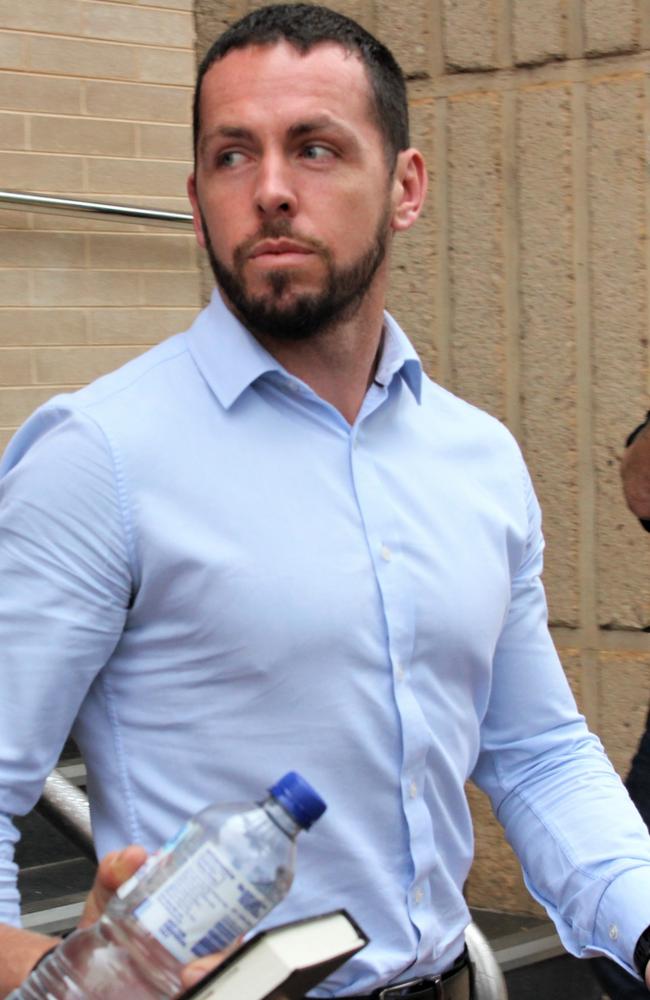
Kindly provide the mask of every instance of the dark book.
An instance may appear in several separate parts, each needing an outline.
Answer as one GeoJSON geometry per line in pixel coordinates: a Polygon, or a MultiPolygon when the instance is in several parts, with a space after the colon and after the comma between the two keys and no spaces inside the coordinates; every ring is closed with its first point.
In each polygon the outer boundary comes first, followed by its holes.
{"type": "Polygon", "coordinates": [[[368,943],[368,938],[345,910],[337,910],[302,920],[281,925],[259,933],[246,942],[217,968],[183,994],[180,1000],[292,1000],[301,1000],[309,991],[368,943]]]}

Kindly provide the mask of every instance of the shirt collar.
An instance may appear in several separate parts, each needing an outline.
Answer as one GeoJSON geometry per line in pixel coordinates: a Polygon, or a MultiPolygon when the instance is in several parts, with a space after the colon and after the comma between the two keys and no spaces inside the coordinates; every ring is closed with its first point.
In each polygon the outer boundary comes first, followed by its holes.
{"type": "MultiPolygon", "coordinates": [[[[187,334],[190,351],[207,382],[225,409],[229,409],[244,391],[260,377],[273,372],[280,373],[289,378],[293,378],[276,359],[263,348],[255,338],[225,305],[216,288],[209,304],[199,315],[187,334]]],[[[417,354],[407,337],[392,317],[385,312],[384,341],[375,381],[387,386],[398,371],[418,402],[420,402],[422,370],[417,354]]]]}

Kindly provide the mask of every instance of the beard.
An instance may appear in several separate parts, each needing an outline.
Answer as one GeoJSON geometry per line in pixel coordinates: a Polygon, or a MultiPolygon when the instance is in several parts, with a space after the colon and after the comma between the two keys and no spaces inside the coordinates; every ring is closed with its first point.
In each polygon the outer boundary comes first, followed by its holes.
{"type": "Polygon", "coordinates": [[[201,216],[206,248],[216,282],[230,302],[238,316],[251,333],[286,342],[295,342],[314,337],[341,321],[349,320],[359,309],[386,254],[390,230],[390,206],[386,203],[371,245],[350,264],[342,268],[335,266],[330,249],[320,241],[293,234],[289,219],[280,219],[262,224],[258,232],[238,246],[234,252],[232,270],[217,257],[210,239],[205,217],[201,216]],[[270,289],[266,294],[252,295],[249,291],[244,274],[244,267],[251,249],[262,239],[275,239],[284,237],[298,239],[301,244],[320,257],[326,271],[321,290],[296,294],[283,303],[283,295],[290,289],[293,278],[290,270],[269,270],[266,277],[270,289]]]}

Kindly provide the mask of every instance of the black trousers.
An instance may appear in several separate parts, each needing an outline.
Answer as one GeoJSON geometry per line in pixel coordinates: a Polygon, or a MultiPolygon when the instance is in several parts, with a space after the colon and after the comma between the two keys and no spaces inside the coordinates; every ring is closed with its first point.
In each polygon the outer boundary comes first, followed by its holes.
{"type": "MultiPolygon", "coordinates": [[[[625,783],[631,798],[646,824],[650,829],[650,711],[646,720],[646,727],[641,739],[625,783]]],[[[591,959],[592,969],[603,990],[614,1000],[648,1000],[650,993],[644,985],[626,972],[615,963],[603,958],[591,959]]]]}

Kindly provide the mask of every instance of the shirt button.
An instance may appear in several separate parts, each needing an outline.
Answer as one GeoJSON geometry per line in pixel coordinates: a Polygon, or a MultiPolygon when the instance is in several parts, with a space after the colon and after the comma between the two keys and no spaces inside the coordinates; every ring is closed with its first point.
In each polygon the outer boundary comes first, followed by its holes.
{"type": "Polygon", "coordinates": [[[395,670],[396,676],[399,681],[403,680],[405,676],[405,671],[401,662],[399,659],[396,663],[395,670]]]}
{"type": "Polygon", "coordinates": [[[609,937],[612,941],[616,941],[619,935],[619,931],[616,924],[611,924],[608,931],[609,937]]]}
{"type": "Polygon", "coordinates": [[[412,799],[416,798],[418,794],[418,790],[417,785],[415,781],[411,781],[408,789],[409,795],[412,799]]]}
{"type": "Polygon", "coordinates": [[[418,887],[414,892],[413,896],[414,900],[418,904],[422,902],[424,895],[422,888],[418,887]]]}
{"type": "Polygon", "coordinates": [[[382,545],[380,551],[381,558],[388,563],[392,557],[392,552],[390,548],[386,545],[382,545]]]}

